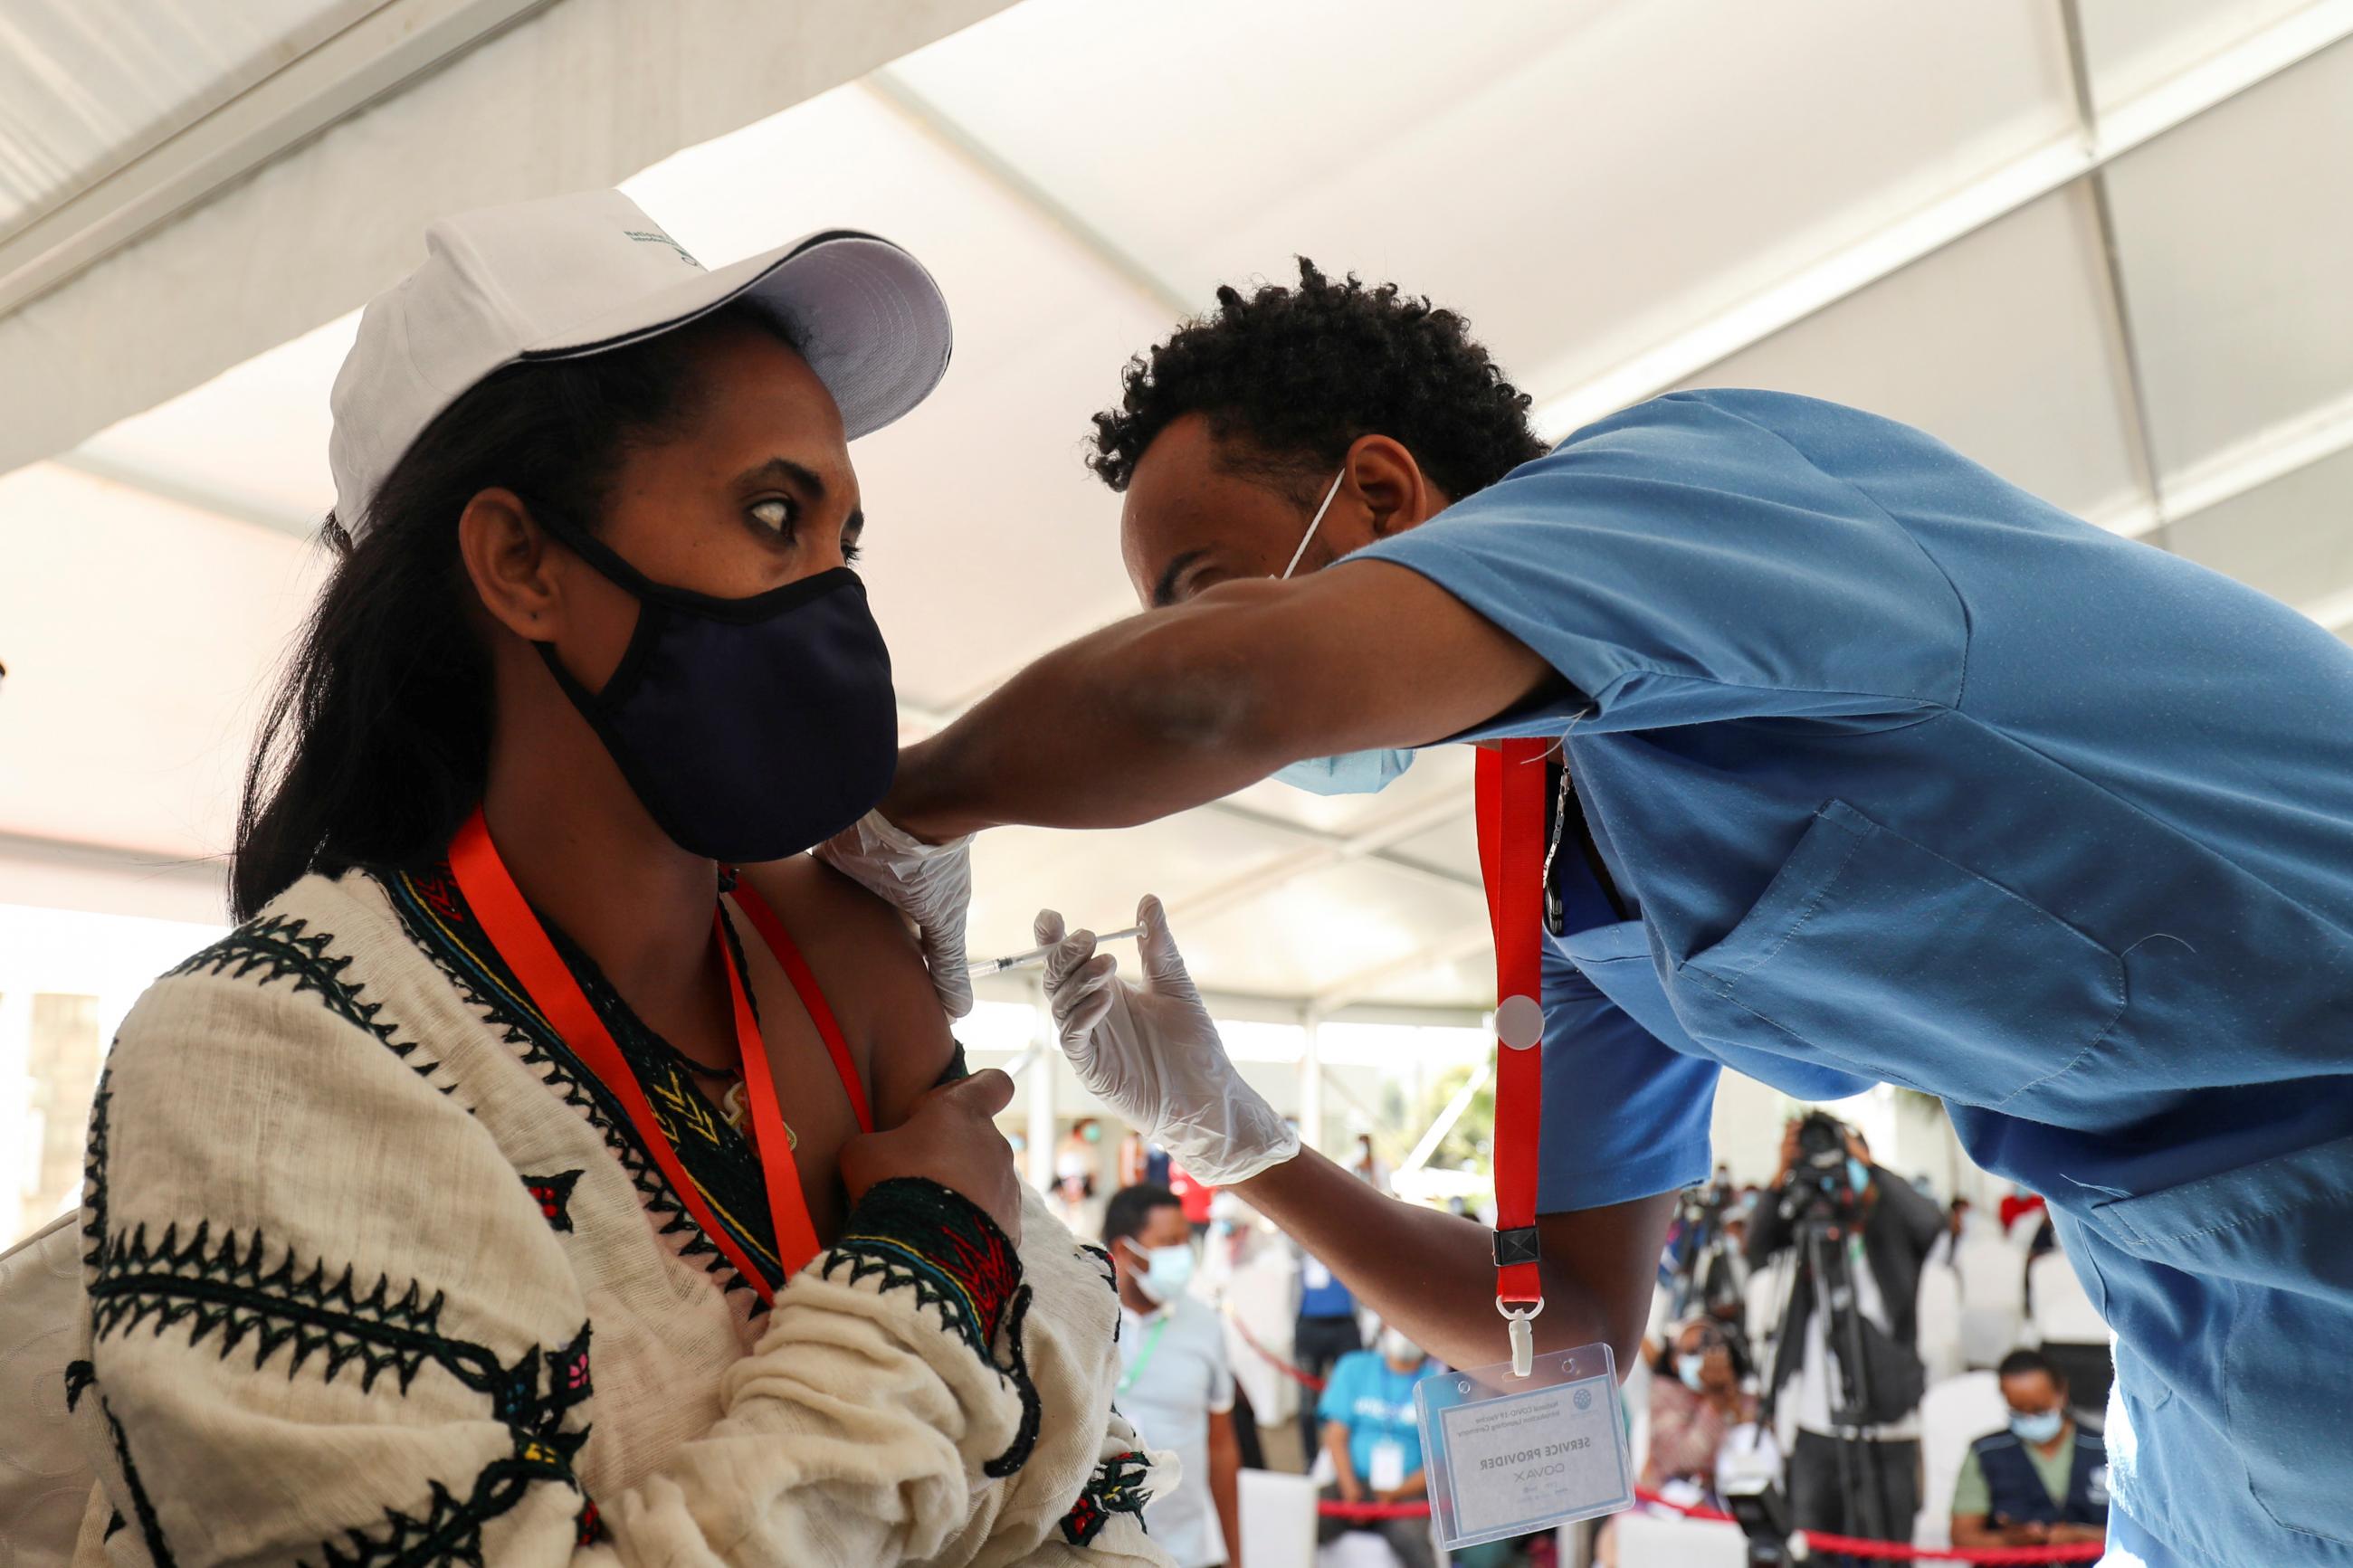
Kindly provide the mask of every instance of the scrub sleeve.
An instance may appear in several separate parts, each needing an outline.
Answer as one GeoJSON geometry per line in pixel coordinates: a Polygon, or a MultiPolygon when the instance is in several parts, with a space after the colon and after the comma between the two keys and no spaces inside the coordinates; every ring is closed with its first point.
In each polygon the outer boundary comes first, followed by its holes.
{"type": "MultiPolygon", "coordinates": [[[[1957,700],[1965,636],[1958,599],[1923,552],[1852,486],[1814,468],[1776,434],[1697,394],[1651,401],[1595,426],[1422,525],[1353,554],[1345,564],[1384,561],[1426,576],[1546,658],[1569,689],[1466,735],[1601,733],[1732,720],[1926,710],[1957,700]]],[[[1637,1019],[1593,981],[1605,968],[1654,964],[1639,921],[1616,922],[1579,856],[1556,857],[1555,879],[1569,919],[1545,959],[1546,1085],[1539,1212],[1606,1206],[1705,1180],[1713,1094],[1723,1052],[1691,1042],[1661,997],[1637,1019]]],[[[1758,1061],[1778,1086],[1826,1096],[1857,1092],[1871,1081],[1850,1073],[1758,1061]]]]}

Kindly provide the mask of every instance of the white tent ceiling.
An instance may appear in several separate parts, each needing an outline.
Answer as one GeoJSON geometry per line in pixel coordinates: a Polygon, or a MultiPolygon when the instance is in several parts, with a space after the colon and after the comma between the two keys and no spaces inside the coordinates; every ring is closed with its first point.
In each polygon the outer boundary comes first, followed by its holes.
{"type": "MultiPolygon", "coordinates": [[[[2353,308],[2341,283],[2353,232],[2353,9],[2347,0],[1986,0],[1968,5],[1498,0],[1468,10],[1399,0],[1201,0],[1181,6],[1029,0],[863,79],[649,168],[629,187],[690,248],[715,261],[828,224],[870,227],[906,243],[940,275],[959,320],[955,365],[930,405],[856,449],[870,518],[868,574],[914,730],[955,710],[1040,651],[1131,607],[1112,538],[1116,504],[1080,464],[1087,415],[1113,394],[1117,366],[1225,279],[1285,276],[1293,254],[1399,281],[1465,311],[1558,434],[1606,408],[1680,384],[1762,384],[1840,398],[1911,420],[2064,506],[2243,578],[2337,626],[2353,622],[2353,308]]],[[[297,538],[326,505],[324,390],[352,328],[336,321],[0,483],[0,833],[164,857],[217,853],[266,658],[285,637],[318,572],[297,538]]],[[[1198,976],[1220,992],[1314,1002],[1478,1005],[1490,994],[1462,757],[1435,753],[1380,797],[1324,803],[1267,784],[1216,807],[1117,836],[1002,832],[984,841],[975,938],[984,952],[1019,947],[1040,902],[1110,925],[1148,888],[1169,897],[1198,976]]],[[[48,164],[0,157],[0,204],[38,201],[48,164]]],[[[129,121],[93,120],[58,133],[57,161],[88,160],[129,121]]],[[[250,9],[254,36],[322,10],[288,1],[250,9]]],[[[27,144],[0,110],[0,146],[27,144]]]]}

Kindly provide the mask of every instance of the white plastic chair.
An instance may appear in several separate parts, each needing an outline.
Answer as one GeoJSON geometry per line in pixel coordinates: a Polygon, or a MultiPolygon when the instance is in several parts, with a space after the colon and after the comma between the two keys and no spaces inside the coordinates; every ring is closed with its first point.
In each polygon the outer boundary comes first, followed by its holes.
{"type": "Polygon", "coordinates": [[[1921,1511],[1915,1523],[1915,1545],[1949,1547],[1951,1503],[1960,1469],[1972,1442],[2005,1426],[2009,1414],[1995,1373],[1977,1370],[1931,1385],[1924,1395],[1919,1415],[1921,1451],[1924,1479],[1921,1511]]]}
{"type": "Polygon", "coordinates": [[[1974,1367],[1992,1366],[2019,1343],[2023,1328],[2025,1271],[2021,1255],[1999,1236],[1974,1229],[1956,1250],[1955,1270],[1958,1277],[1961,1304],[1961,1342],[1968,1363],[1974,1367]]]}
{"type": "Polygon", "coordinates": [[[1746,1539],[1738,1526],[1724,1521],[1696,1521],[1672,1515],[1654,1514],[1637,1509],[1615,1516],[1618,1568],[1745,1568],[1747,1559],[1746,1539]]]}
{"type": "Polygon", "coordinates": [[[1350,1531],[1316,1548],[1314,1557],[1315,1568],[1400,1568],[1399,1560],[1384,1537],[1368,1531],[1350,1531]]]}
{"type": "Polygon", "coordinates": [[[1958,1375],[1968,1369],[1962,1337],[1962,1306],[1958,1277],[1951,1267],[1930,1265],[1922,1273],[1916,1302],[1917,1346],[1929,1383],[1958,1375]]]}
{"type": "Polygon", "coordinates": [[[2054,1249],[2033,1260],[2027,1270],[2033,1310],[2032,1322],[2038,1342],[2053,1341],[2063,1344],[2107,1342],[2110,1330],[2099,1315],[2074,1268],[2061,1251],[2054,1249]]]}
{"type": "Polygon", "coordinates": [[[1243,1560],[1258,1568],[1312,1568],[1318,1557],[1315,1539],[1317,1484],[1306,1477],[1244,1468],[1239,1474],[1238,1512],[1243,1560]]]}

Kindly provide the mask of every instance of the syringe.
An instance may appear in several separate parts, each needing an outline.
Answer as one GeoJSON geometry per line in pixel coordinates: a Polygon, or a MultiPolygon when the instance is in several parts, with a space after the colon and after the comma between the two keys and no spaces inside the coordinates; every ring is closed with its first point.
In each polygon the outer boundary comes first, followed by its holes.
{"type": "MultiPolygon", "coordinates": [[[[968,964],[967,976],[976,978],[1042,963],[1053,945],[1048,945],[1031,949],[1022,952],[968,964]]],[[[1139,925],[1098,935],[1097,943],[1130,939],[1140,935],[1143,928],[1139,925]]]]}

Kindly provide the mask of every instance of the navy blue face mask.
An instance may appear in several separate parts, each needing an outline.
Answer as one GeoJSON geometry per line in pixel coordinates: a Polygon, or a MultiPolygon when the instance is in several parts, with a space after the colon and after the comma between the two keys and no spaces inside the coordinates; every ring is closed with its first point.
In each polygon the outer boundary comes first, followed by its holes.
{"type": "Polygon", "coordinates": [[[621,659],[600,690],[591,693],[563,666],[551,642],[535,645],[562,689],[594,728],[642,805],[672,841],[694,855],[730,864],[759,863],[799,853],[851,824],[881,801],[893,779],[898,746],[897,713],[888,651],[856,573],[838,567],[746,598],[723,599],[654,583],[595,538],[557,523],[549,531],[640,604],[638,624],[621,659]]]}

